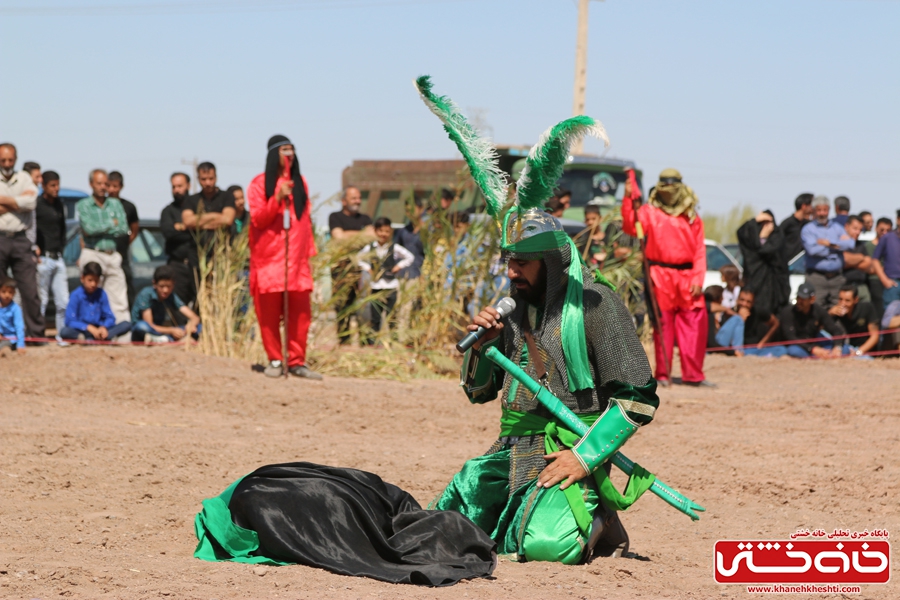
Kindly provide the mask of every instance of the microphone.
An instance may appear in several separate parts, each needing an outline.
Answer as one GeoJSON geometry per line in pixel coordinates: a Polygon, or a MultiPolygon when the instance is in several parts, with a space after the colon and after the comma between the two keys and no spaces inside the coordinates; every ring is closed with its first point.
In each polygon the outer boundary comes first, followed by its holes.
{"type": "MultiPolygon", "coordinates": [[[[470,332],[455,346],[459,352],[463,353],[473,346],[475,342],[479,340],[485,333],[488,329],[480,326],[476,331],[470,332]]],[[[511,297],[506,297],[499,301],[495,308],[499,313],[501,318],[507,316],[515,309],[516,305],[515,301],[511,297]]]]}
{"type": "MultiPolygon", "coordinates": [[[[283,221],[283,228],[285,232],[291,229],[291,223],[289,201],[293,199],[293,195],[292,195],[284,199],[283,221]]],[[[283,175],[287,180],[291,180],[291,168],[294,157],[293,155],[288,155],[284,157],[285,159],[284,170],[283,175]]]]}

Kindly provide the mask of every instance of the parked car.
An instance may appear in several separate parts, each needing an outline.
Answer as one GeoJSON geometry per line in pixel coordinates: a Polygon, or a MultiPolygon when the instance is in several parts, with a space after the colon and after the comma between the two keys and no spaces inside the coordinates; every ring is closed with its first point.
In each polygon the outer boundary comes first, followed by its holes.
{"type": "Polygon", "coordinates": [[[789,281],[791,292],[790,299],[790,303],[794,304],[799,286],[805,282],[806,276],[805,260],[806,252],[802,251],[788,262],[789,281]]]}
{"type": "Polygon", "coordinates": [[[722,245],[735,260],[739,265],[743,265],[742,254],[740,249],[740,245],[735,243],[731,243],[727,244],[722,245]]]}
{"type": "MultiPolygon", "coordinates": [[[[131,245],[129,254],[131,259],[134,287],[138,292],[145,287],[152,284],[152,276],[155,269],[166,263],[164,248],[165,241],[162,235],[158,220],[143,220],[139,221],[140,229],[137,237],[131,245]]],[[[67,267],[67,274],[70,292],[80,285],[80,277],[77,263],[81,250],[81,229],[76,221],[69,226],[67,234],[67,244],[63,254],[67,267]]]]}
{"type": "Polygon", "coordinates": [[[734,265],[742,273],[743,269],[740,263],[724,246],[713,240],[705,239],[707,263],[707,270],[703,286],[703,290],[712,285],[724,285],[719,269],[728,264],[734,265]]]}
{"type": "MultiPolygon", "coordinates": [[[[133,275],[133,282],[136,292],[152,284],[153,273],[157,267],[166,264],[166,257],[164,251],[164,239],[161,232],[158,220],[143,220],[139,222],[140,228],[138,236],[130,246],[130,253],[133,275]]],[[[77,288],[80,284],[80,274],[77,264],[81,251],[81,230],[78,221],[70,218],[67,222],[67,242],[63,255],[67,268],[67,279],[70,292],[77,288]]],[[[53,322],[55,311],[55,307],[51,298],[44,321],[49,324],[53,322]]]]}
{"type": "Polygon", "coordinates": [[[81,190],[70,188],[61,188],[59,192],[59,199],[63,204],[65,211],[66,220],[77,220],[75,207],[78,201],[90,195],[90,193],[81,190]]]}

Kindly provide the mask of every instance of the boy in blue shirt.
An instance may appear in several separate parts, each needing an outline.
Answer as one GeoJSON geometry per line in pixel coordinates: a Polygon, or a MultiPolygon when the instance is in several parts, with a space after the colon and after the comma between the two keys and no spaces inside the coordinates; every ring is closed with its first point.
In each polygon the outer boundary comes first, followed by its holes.
{"type": "Polygon", "coordinates": [[[16,289],[16,284],[14,280],[0,275],[0,357],[6,357],[14,346],[18,354],[26,354],[23,313],[21,309],[13,300],[16,289]]]}
{"type": "Polygon", "coordinates": [[[63,339],[81,341],[92,340],[107,341],[131,331],[131,323],[127,321],[116,323],[106,292],[99,287],[102,271],[100,263],[90,262],[83,267],[81,278],[82,285],[71,294],[65,315],[65,325],[59,334],[63,339]]]}
{"type": "Polygon", "coordinates": [[[175,273],[171,266],[165,265],[157,268],[154,273],[152,287],[143,288],[135,299],[132,314],[134,325],[131,339],[136,342],[163,343],[174,341],[187,340],[189,336],[196,340],[199,336],[200,328],[200,319],[174,292],[175,273]]]}

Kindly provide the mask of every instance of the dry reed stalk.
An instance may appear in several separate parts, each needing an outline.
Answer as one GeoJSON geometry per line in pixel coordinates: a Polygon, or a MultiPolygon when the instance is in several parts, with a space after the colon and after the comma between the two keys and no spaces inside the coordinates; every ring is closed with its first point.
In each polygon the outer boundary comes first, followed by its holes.
{"type": "Polygon", "coordinates": [[[198,348],[203,354],[260,362],[265,359],[256,317],[249,292],[248,279],[249,253],[247,231],[231,239],[230,232],[218,230],[208,243],[197,245],[200,259],[197,287],[198,311],[202,325],[198,348]]]}
{"type": "MultiPolygon", "coordinates": [[[[460,359],[454,348],[470,318],[469,312],[493,304],[509,290],[502,287],[506,267],[499,262],[498,229],[489,219],[475,216],[464,237],[455,232],[450,215],[436,209],[419,231],[426,255],[419,279],[402,280],[395,310],[383,320],[396,322],[396,328],[373,332],[364,315],[369,304],[383,298],[386,292],[370,292],[361,285],[357,264],[360,249],[372,239],[361,235],[347,241],[329,240],[321,232],[315,241],[321,252],[311,260],[315,284],[311,301],[313,314],[308,347],[308,365],[326,375],[393,379],[432,378],[456,376],[460,359]],[[359,340],[374,339],[373,346],[349,347],[337,345],[335,322],[338,317],[357,315],[357,327],[351,332],[359,340]],[[352,288],[357,290],[357,299],[348,307],[342,308],[352,288]]],[[[210,243],[199,249],[200,261],[198,288],[199,312],[204,326],[197,347],[202,353],[256,362],[265,362],[256,316],[249,293],[247,275],[249,252],[246,231],[232,240],[228,232],[217,232],[210,243]]],[[[632,313],[640,311],[643,291],[640,254],[634,253],[625,259],[607,260],[603,273],[617,288],[632,313]]],[[[604,217],[601,227],[618,218],[618,212],[604,217]]],[[[649,328],[645,326],[642,337],[649,337],[649,328]]]]}

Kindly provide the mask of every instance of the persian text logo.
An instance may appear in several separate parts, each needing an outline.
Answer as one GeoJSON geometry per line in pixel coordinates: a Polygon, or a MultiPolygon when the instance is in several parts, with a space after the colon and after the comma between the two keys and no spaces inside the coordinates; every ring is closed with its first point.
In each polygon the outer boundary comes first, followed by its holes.
{"type": "Polygon", "coordinates": [[[810,541],[803,540],[781,541],[754,540],[750,541],[716,541],[714,552],[714,573],[716,582],[727,584],[785,583],[816,584],[841,583],[868,584],[884,584],[890,580],[890,544],[886,541],[860,541],[856,540],[810,541]]]}

